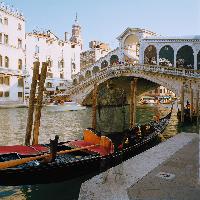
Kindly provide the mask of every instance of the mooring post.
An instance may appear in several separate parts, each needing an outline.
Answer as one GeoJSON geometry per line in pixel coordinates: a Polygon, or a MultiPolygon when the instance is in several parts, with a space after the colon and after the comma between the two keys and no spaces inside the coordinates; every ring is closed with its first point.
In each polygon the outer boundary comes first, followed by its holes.
{"type": "Polygon", "coordinates": [[[137,80],[135,77],[133,81],[131,81],[131,89],[130,104],[130,128],[133,128],[135,126],[136,120],[136,94],[137,84],[137,80]]]}
{"type": "Polygon", "coordinates": [[[193,91],[192,84],[190,81],[190,118],[192,122],[193,118],[193,104],[194,104],[193,100],[194,96],[193,98],[193,91]]]}
{"type": "Polygon", "coordinates": [[[184,121],[184,82],[181,87],[181,123],[185,122],[184,121]]]}
{"type": "Polygon", "coordinates": [[[29,105],[28,114],[26,130],[25,143],[25,145],[30,145],[31,134],[32,132],[33,119],[34,105],[35,95],[36,91],[37,81],[39,78],[39,68],[40,64],[37,60],[35,63],[34,61],[33,68],[33,74],[31,87],[29,101],[29,105]]]}
{"type": "Polygon", "coordinates": [[[94,85],[93,94],[92,99],[93,97],[92,112],[92,128],[95,129],[96,129],[96,124],[97,118],[96,120],[97,110],[97,92],[98,88],[96,82],[94,85]]]}
{"type": "Polygon", "coordinates": [[[35,113],[34,129],[33,132],[33,139],[32,143],[33,145],[38,144],[39,131],[40,123],[41,113],[43,97],[44,88],[44,84],[46,79],[47,68],[48,64],[47,62],[43,62],[42,64],[41,75],[40,73],[40,78],[38,86],[39,86],[38,89],[37,103],[35,113]]]}

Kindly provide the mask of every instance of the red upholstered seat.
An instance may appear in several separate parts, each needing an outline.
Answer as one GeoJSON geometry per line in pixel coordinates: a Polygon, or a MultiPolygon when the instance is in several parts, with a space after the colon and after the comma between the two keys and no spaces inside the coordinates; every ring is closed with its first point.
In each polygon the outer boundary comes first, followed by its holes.
{"type": "Polygon", "coordinates": [[[17,154],[26,155],[35,155],[43,153],[48,151],[48,148],[41,145],[33,145],[31,148],[31,146],[15,145],[13,146],[0,146],[0,154],[19,153],[17,154]]]}

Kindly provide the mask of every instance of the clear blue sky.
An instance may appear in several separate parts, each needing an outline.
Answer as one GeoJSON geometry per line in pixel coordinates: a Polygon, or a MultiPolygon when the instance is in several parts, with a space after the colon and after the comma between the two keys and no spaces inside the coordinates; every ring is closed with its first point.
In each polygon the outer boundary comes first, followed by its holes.
{"type": "Polygon", "coordinates": [[[82,33],[84,41],[84,48],[88,48],[88,42],[92,40],[100,40],[104,42],[110,43],[111,47],[116,47],[118,44],[116,37],[122,33],[127,27],[138,27],[145,28],[163,35],[175,36],[176,35],[200,35],[200,0],[4,0],[5,3],[13,6],[23,12],[26,18],[26,31],[29,32],[38,27],[44,29],[51,29],[57,36],[64,38],[64,31],[71,32],[71,27],[74,21],[76,11],[77,12],[80,25],[82,26],[82,33]]]}

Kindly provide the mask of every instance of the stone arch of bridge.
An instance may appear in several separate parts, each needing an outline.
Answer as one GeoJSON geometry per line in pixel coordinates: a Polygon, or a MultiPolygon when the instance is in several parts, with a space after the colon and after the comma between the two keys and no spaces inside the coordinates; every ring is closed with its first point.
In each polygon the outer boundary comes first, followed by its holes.
{"type": "Polygon", "coordinates": [[[183,45],[185,46],[180,47],[178,51],[177,50],[176,61],[176,66],[178,67],[182,67],[188,69],[194,69],[194,52],[192,47],[188,45],[183,45]]]}
{"type": "Polygon", "coordinates": [[[151,64],[156,65],[157,63],[157,49],[155,45],[149,45],[149,47],[148,45],[144,51],[144,64],[149,64],[153,65],[151,64]]]}
{"type": "MultiPolygon", "coordinates": [[[[177,95],[179,94],[178,90],[175,88],[174,87],[174,83],[170,85],[168,79],[165,80],[162,76],[162,78],[152,77],[151,75],[147,75],[135,73],[133,72],[134,73],[126,74],[120,74],[116,76],[105,76],[97,81],[95,82],[99,85],[109,80],[110,79],[120,77],[132,77],[145,79],[152,82],[165,87],[173,92],[177,95]]],[[[89,84],[91,85],[87,87],[87,89],[82,97],[82,99],[80,103],[82,103],[92,91],[93,89],[93,85],[95,84],[89,84]]],[[[176,83],[175,85],[177,86],[176,83]]]]}
{"type": "Polygon", "coordinates": [[[197,58],[197,70],[200,70],[200,51],[198,51],[197,58]]]}
{"type": "Polygon", "coordinates": [[[95,74],[99,72],[100,70],[99,66],[94,66],[92,70],[92,74],[95,74]]]}
{"type": "Polygon", "coordinates": [[[109,64],[108,61],[104,60],[103,61],[101,64],[101,69],[103,69],[107,67],[108,67],[109,64]]]}
{"type": "Polygon", "coordinates": [[[89,70],[88,69],[85,73],[85,77],[86,79],[91,77],[92,75],[91,71],[89,70]]]}
{"type": "Polygon", "coordinates": [[[115,54],[111,56],[110,59],[110,65],[117,64],[119,63],[119,59],[117,55],[115,55],[115,54]]]}
{"type": "Polygon", "coordinates": [[[170,45],[166,45],[162,47],[159,52],[159,65],[166,66],[173,66],[174,64],[174,50],[170,45]]]}

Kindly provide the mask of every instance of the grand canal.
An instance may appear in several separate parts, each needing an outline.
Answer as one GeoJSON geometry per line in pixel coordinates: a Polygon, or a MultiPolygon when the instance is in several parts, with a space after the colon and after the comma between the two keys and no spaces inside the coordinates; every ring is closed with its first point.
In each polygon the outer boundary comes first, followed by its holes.
{"type": "MultiPolygon", "coordinates": [[[[82,130],[90,126],[91,122],[91,107],[84,110],[74,111],[68,111],[64,110],[62,111],[50,110],[47,108],[43,108],[40,131],[40,143],[48,143],[49,139],[54,137],[56,134],[60,136],[60,141],[64,141],[82,138],[82,130]]],[[[79,178],[61,183],[47,184],[42,185],[9,187],[0,187],[0,199],[17,199],[21,200],[26,199],[62,199],[69,200],[78,199],[78,196],[81,183],[89,177],[79,177],[79,178]]],[[[27,114],[27,108],[20,108],[16,109],[0,109],[0,145],[4,145],[23,144],[24,142],[27,114]]],[[[106,108],[101,110],[98,115],[98,129],[108,132],[111,131],[120,131],[128,126],[128,107],[123,108],[106,108]]],[[[141,124],[152,119],[158,109],[162,117],[170,111],[170,106],[161,106],[157,107],[151,106],[139,106],[137,109],[137,123],[141,124]]],[[[192,132],[196,132],[196,127],[193,126],[182,128],[178,126],[178,122],[176,118],[176,113],[174,110],[170,123],[164,132],[164,136],[166,139],[182,131],[192,132]]]]}

